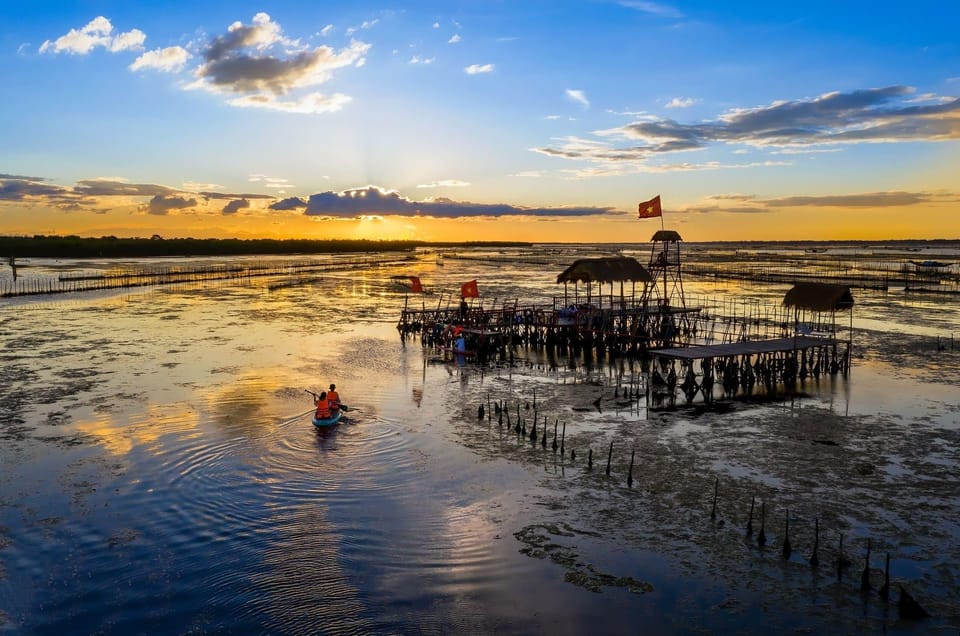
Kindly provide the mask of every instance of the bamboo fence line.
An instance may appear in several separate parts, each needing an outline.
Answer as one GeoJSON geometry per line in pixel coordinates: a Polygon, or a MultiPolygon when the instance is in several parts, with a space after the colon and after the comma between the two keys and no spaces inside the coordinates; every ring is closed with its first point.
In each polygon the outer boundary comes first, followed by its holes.
{"type": "Polygon", "coordinates": [[[172,267],[73,273],[38,277],[19,277],[15,280],[0,280],[0,297],[13,297],[33,295],[47,295],[175,284],[183,284],[222,280],[245,280],[257,277],[298,276],[306,272],[330,272],[404,264],[410,259],[381,260],[377,256],[347,261],[328,261],[320,263],[313,261],[294,263],[255,263],[247,265],[209,265],[190,267],[172,267]]]}

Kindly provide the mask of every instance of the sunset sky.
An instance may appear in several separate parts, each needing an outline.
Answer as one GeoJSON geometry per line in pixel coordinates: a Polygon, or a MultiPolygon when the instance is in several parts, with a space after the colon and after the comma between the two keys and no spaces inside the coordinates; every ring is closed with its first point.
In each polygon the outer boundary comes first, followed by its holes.
{"type": "Polygon", "coordinates": [[[368,1],[14,2],[2,0],[0,47],[0,233],[188,237],[356,238],[592,242],[644,242],[661,226],[660,219],[637,220],[637,203],[660,194],[666,226],[690,241],[831,239],[960,238],[960,2],[649,2],[641,0],[530,0],[384,3],[368,1]]]}

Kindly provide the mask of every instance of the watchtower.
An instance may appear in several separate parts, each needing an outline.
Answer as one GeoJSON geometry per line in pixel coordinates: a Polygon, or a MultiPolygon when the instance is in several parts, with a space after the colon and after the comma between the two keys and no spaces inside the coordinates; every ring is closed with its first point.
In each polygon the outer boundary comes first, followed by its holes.
{"type": "Polygon", "coordinates": [[[663,307],[686,308],[681,271],[681,264],[680,243],[682,239],[677,231],[669,230],[660,230],[655,233],[651,240],[652,244],[648,270],[653,280],[649,288],[649,297],[663,307]]]}

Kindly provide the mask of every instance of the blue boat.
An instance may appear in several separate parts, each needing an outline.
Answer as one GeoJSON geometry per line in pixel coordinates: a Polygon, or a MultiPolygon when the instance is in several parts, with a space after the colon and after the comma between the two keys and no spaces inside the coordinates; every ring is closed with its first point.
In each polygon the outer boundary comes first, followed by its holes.
{"type": "Polygon", "coordinates": [[[339,423],[343,415],[343,409],[338,409],[330,418],[318,419],[314,416],[312,419],[314,426],[318,428],[326,428],[335,426],[339,423]]]}

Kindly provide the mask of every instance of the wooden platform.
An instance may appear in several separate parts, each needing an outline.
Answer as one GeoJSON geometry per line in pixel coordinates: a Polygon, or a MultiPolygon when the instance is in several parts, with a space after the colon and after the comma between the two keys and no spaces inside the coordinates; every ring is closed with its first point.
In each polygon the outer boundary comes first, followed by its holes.
{"type": "Polygon", "coordinates": [[[824,338],[798,335],[793,337],[718,344],[650,350],[650,354],[655,357],[661,357],[688,360],[782,352],[824,347],[836,344],[836,340],[832,338],[824,338]]]}

